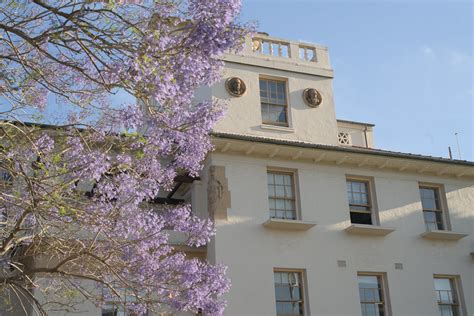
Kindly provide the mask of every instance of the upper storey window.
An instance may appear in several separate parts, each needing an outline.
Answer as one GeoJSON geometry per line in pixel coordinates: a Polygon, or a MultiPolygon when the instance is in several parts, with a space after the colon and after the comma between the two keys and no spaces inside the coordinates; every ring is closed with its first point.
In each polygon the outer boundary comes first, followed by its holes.
{"type": "Polygon", "coordinates": [[[288,108],[286,92],[286,82],[268,79],[264,79],[260,78],[260,94],[261,104],[262,122],[266,124],[282,126],[288,126],[288,108]]]}
{"type": "Polygon", "coordinates": [[[268,189],[268,196],[270,211],[270,217],[274,218],[294,220],[297,218],[296,209],[295,187],[294,180],[294,174],[290,173],[273,171],[267,171],[268,189]]]}
{"type": "Polygon", "coordinates": [[[350,215],[351,223],[372,225],[373,223],[371,195],[370,192],[370,183],[368,180],[350,179],[349,177],[346,181],[348,201],[349,203],[350,215]]]}
{"type": "Polygon", "coordinates": [[[276,270],[274,273],[274,280],[276,304],[277,316],[292,316],[305,315],[304,306],[304,297],[303,276],[301,271],[282,271],[276,270]]]}
{"type": "Polygon", "coordinates": [[[459,302],[458,295],[456,287],[456,277],[437,277],[435,276],[434,280],[437,299],[440,315],[442,316],[446,315],[451,316],[456,316],[460,315],[459,310],[459,302]]]}
{"type": "Polygon", "coordinates": [[[440,197],[440,187],[434,186],[420,186],[419,188],[422,205],[425,224],[427,231],[438,230],[445,230],[443,211],[442,205],[440,197]]]}

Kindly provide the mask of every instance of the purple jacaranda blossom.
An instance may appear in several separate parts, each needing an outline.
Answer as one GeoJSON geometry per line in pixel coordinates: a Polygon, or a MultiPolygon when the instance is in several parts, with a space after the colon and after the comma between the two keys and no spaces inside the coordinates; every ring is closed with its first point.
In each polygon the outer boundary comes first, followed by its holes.
{"type": "MultiPolygon", "coordinates": [[[[1,167],[12,175],[13,183],[0,192],[0,210],[8,210],[8,224],[3,229],[0,257],[3,261],[1,271],[11,277],[10,267],[17,261],[16,280],[28,291],[48,292],[69,299],[77,294],[99,306],[110,300],[116,301],[127,310],[143,313],[148,309],[197,312],[201,311],[207,315],[222,315],[226,304],[222,297],[230,288],[230,281],[225,275],[225,267],[187,256],[181,249],[204,247],[216,233],[213,223],[194,214],[189,204],[169,205],[153,204],[158,194],[171,191],[178,176],[199,176],[207,153],[213,148],[208,133],[225,112],[225,104],[217,100],[194,102],[194,94],[199,87],[212,85],[220,79],[223,64],[222,53],[239,51],[248,28],[236,22],[241,5],[240,0],[178,1],[153,1],[151,5],[128,3],[113,6],[99,2],[85,3],[79,10],[75,1],[31,1],[19,7],[3,5],[0,15],[9,27],[18,28],[22,33],[9,32],[9,38],[0,26],[0,35],[12,44],[0,46],[0,55],[11,57],[3,59],[0,90],[11,103],[11,118],[32,109],[43,110],[50,95],[67,119],[64,126],[43,131],[33,126],[2,123],[4,134],[0,155],[1,167]],[[119,92],[135,97],[136,101],[112,102],[111,96],[119,92]],[[186,242],[178,247],[170,243],[170,236],[176,233],[183,235],[186,242]],[[35,282],[28,277],[40,268],[47,281],[35,282]],[[95,283],[99,294],[82,285],[80,279],[95,283]],[[48,261],[48,266],[27,265],[38,257],[37,265],[48,261]],[[126,301],[122,299],[123,290],[132,298],[126,301]],[[102,289],[110,290],[107,298],[102,295],[102,289]],[[59,262],[63,264],[55,270],[50,267],[59,262]],[[30,40],[16,34],[26,34],[30,40]],[[25,23],[12,20],[10,15],[25,23]]],[[[11,281],[0,274],[0,288],[11,281]]],[[[54,305],[54,296],[48,306],[59,309],[67,305],[54,305]]]]}

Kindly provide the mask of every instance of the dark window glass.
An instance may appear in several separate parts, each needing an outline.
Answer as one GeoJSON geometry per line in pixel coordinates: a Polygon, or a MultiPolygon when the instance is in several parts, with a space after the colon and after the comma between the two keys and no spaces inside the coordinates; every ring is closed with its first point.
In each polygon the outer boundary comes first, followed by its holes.
{"type": "Polygon", "coordinates": [[[117,310],[102,310],[102,316],[117,316],[117,310]]]}
{"type": "Polygon", "coordinates": [[[361,213],[351,212],[350,215],[351,223],[361,224],[372,225],[372,218],[371,214],[367,214],[361,213]]]}

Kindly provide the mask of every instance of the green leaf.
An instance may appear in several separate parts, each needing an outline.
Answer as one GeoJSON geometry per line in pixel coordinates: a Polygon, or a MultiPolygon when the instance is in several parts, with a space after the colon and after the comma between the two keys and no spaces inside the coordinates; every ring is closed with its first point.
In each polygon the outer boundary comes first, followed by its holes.
{"type": "Polygon", "coordinates": [[[64,206],[60,206],[58,209],[60,217],[61,216],[65,216],[67,215],[67,211],[65,207],[64,206]]]}

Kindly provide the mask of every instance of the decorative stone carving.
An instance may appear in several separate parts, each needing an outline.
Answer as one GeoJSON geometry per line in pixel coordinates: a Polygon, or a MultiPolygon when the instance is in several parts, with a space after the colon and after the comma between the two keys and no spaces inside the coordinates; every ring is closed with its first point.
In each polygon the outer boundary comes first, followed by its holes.
{"type": "Polygon", "coordinates": [[[338,143],[342,145],[351,145],[351,143],[350,134],[347,132],[339,132],[338,135],[338,143]]]}
{"type": "Polygon", "coordinates": [[[313,88],[308,88],[303,91],[303,98],[306,104],[311,107],[315,107],[319,106],[322,102],[322,97],[320,93],[320,92],[313,88]]]}
{"type": "Polygon", "coordinates": [[[231,197],[230,192],[228,188],[228,183],[227,179],[225,175],[225,166],[210,166],[209,170],[208,187],[207,191],[208,195],[208,211],[211,218],[215,219],[227,220],[227,209],[231,207],[231,197]]]}
{"type": "Polygon", "coordinates": [[[243,80],[237,77],[232,77],[227,79],[225,85],[227,90],[229,94],[236,97],[240,97],[245,94],[246,90],[246,86],[243,80]]]}

